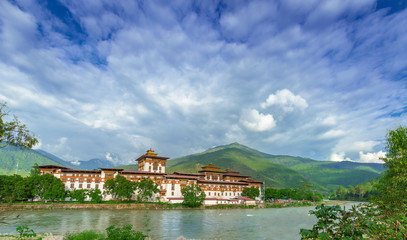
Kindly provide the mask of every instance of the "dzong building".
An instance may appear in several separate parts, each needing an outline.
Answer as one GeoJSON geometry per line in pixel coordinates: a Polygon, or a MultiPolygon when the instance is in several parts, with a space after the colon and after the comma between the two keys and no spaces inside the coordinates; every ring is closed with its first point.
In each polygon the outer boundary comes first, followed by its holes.
{"type": "MultiPolygon", "coordinates": [[[[155,182],[161,191],[153,197],[152,201],[158,201],[174,203],[178,203],[183,201],[181,190],[188,185],[194,184],[199,186],[205,192],[206,196],[204,204],[208,205],[215,204],[247,204],[254,203],[254,200],[240,196],[244,188],[255,187],[260,189],[263,182],[251,179],[250,176],[242,175],[238,172],[227,169],[224,171],[212,164],[202,167],[202,169],[196,173],[188,173],[180,172],[166,173],[166,163],[169,158],[160,156],[151,149],[137,159],[138,165],[138,171],[134,171],[115,168],[101,168],[97,170],[76,170],[54,165],[46,165],[38,166],[41,174],[51,174],[58,178],[64,183],[67,190],[82,189],[100,189],[103,195],[104,189],[104,184],[107,180],[115,178],[118,175],[122,175],[128,180],[135,182],[139,182],[144,178],[148,178],[155,182]]],[[[104,195],[105,201],[112,198],[108,195],[104,195]]]]}

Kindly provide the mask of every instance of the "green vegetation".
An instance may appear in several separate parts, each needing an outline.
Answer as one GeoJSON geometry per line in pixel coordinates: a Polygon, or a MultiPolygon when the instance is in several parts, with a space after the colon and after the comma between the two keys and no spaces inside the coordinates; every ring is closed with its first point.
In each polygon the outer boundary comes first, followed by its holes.
{"type": "Polygon", "coordinates": [[[90,202],[93,203],[101,203],[103,198],[103,197],[100,190],[98,189],[92,189],[88,191],[88,195],[90,199],[90,202]]]}
{"type": "Polygon", "coordinates": [[[170,160],[167,162],[168,172],[176,171],[187,172],[196,172],[202,169],[200,168],[211,163],[224,169],[231,168],[233,165],[233,170],[241,172],[241,174],[250,176],[254,179],[265,181],[267,187],[282,188],[292,188],[301,185],[302,182],[311,182],[316,190],[322,191],[326,193],[334,191],[340,186],[356,185],[378,177],[384,170],[381,164],[371,164],[351,162],[342,162],[318,161],[307,158],[267,154],[236,143],[231,144],[210,149],[204,152],[170,160]]]}
{"type": "Polygon", "coordinates": [[[248,198],[255,199],[260,196],[260,191],[259,189],[254,187],[249,187],[251,188],[246,188],[243,190],[241,195],[243,196],[247,196],[248,198]]]}
{"type": "Polygon", "coordinates": [[[151,179],[147,178],[143,178],[141,181],[136,184],[136,188],[138,193],[137,195],[137,199],[139,202],[143,202],[146,201],[153,196],[154,192],[155,193],[161,192],[160,191],[157,185],[151,179]]]}
{"type": "Polygon", "coordinates": [[[25,224],[21,226],[18,226],[16,229],[16,230],[19,234],[19,239],[22,239],[28,237],[30,238],[38,236],[36,234],[36,233],[25,224]]]}
{"type": "Polygon", "coordinates": [[[27,129],[26,125],[19,121],[15,114],[13,120],[9,121],[6,121],[7,116],[9,114],[6,107],[6,103],[0,103],[0,141],[1,147],[3,144],[7,145],[16,146],[22,148],[31,148],[38,143],[37,136],[31,134],[29,130],[27,129]]]}
{"type": "Polygon", "coordinates": [[[334,206],[330,207],[322,206],[309,213],[316,215],[318,222],[314,225],[312,229],[301,229],[300,233],[303,239],[407,239],[407,134],[407,128],[399,126],[396,130],[390,130],[387,135],[387,140],[386,144],[387,156],[383,160],[387,169],[376,185],[377,189],[377,194],[372,199],[370,203],[353,207],[351,211],[344,211],[338,206],[334,206]]]}
{"type": "Polygon", "coordinates": [[[107,194],[111,194],[113,199],[121,201],[123,199],[131,200],[133,194],[136,189],[136,183],[128,180],[124,177],[120,175],[117,175],[114,179],[110,179],[106,181],[105,185],[106,191],[107,194]]]}
{"type": "Polygon", "coordinates": [[[354,186],[351,185],[346,188],[342,186],[339,186],[337,190],[336,190],[330,195],[330,199],[340,200],[361,201],[367,201],[378,194],[376,185],[378,184],[378,180],[372,180],[361,184],[354,186]]]}
{"type": "Polygon", "coordinates": [[[188,207],[197,207],[201,206],[204,201],[206,196],[204,192],[202,191],[200,187],[194,184],[186,186],[183,190],[182,188],[181,192],[184,198],[182,205],[188,207]]]}
{"type": "Polygon", "coordinates": [[[81,203],[85,202],[86,199],[88,195],[88,191],[85,189],[74,189],[74,190],[70,192],[70,197],[81,203]]]}
{"type": "Polygon", "coordinates": [[[276,189],[269,188],[265,190],[265,197],[266,201],[271,201],[279,199],[284,199],[301,200],[305,200],[314,202],[318,202],[323,200],[323,197],[321,193],[317,191],[307,190],[309,189],[303,190],[298,188],[294,188],[276,189]]]}

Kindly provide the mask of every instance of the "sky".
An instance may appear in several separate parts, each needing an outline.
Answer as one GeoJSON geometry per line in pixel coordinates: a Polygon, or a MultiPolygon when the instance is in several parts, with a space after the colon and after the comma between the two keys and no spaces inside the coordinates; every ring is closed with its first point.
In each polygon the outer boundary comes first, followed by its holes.
{"type": "Polygon", "coordinates": [[[129,164],[152,147],[159,155],[174,158],[200,152],[215,146],[236,142],[267,153],[307,157],[316,160],[378,162],[385,154],[385,137],[388,130],[407,125],[407,1],[343,0],[329,0],[219,1],[213,0],[197,1],[181,0],[167,1],[53,0],[2,0],[0,4],[0,102],[6,102],[10,113],[17,115],[40,139],[39,148],[68,161],[102,158],[118,164],[129,164]]]}

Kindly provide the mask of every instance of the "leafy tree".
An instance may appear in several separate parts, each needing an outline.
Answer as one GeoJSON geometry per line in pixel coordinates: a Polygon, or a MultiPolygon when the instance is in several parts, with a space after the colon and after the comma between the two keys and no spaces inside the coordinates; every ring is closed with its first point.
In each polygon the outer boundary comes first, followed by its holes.
{"type": "Polygon", "coordinates": [[[118,200],[127,199],[131,199],[132,195],[133,195],[135,190],[136,190],[136,185],[134,182],[127,180],[124,176],[118,175],[113,179],[109,179],[105,184],[106,192],[109,194],[111,194],[113,199],[118,200]]]}
{"type": "Polygon", "coordinates": [[[90,200],[91,202],[100,203],[102,202],[103,197],[101,193],[100,189],[92,189],[88,192],[88,196],[89,196],[91,200],[90,200]]]}
{"type": "Polygon", "coordinates": [[[29,181],[31,181],[32,185],[32,187],[33,195],[40,198],[42,202],[43,201],[51,201],[60,200],[64,199],[67,195],[67,190],[66,192],[64,184],[61,180],[50,174],[46,174],[42,175],[34,175],[29,177],[29,181]]]}
{"type": "Polygon", "coordinates": [[[242,194],[242,196],[246,196],[252,199],[254,199],[259,196],[260,192],[258,188],[252,187],[248,188],[243,189],[242,194]]]}
{"type": "Polygon", "coordinates": [[[85,202],[86,198],[88,195],[88,190],[84,189],[74,189],[74,190],[70,192],[70,197],[81,203],[85,202]]]}
{"type": "Polygon", "coordinates": [[[190,185],[188,185],[184,188],[181,190],[182,196],[183,194],[184,199],[182,204],[187,207],[197,207],[201,206],[205,199],[206,195],[201,189],[200,187],[194,184],[190,185]]]}
{"type": "Polygon", "coordinates": [[[140,201],[145,201],[153,196],[154,193],[158,193],[160,191],[158,187],[151,179],[147,178],[143,178],[138,184],[137,182],[137,193],[138,191],[137,200],[140,201]]]}
{"type": "MultiPolygon", "coordinates": [[[[30,133],[25,124],[19,121],[15,115],[12,121],[6,121],[5,119],[9,114],[6,108],[6,103],[0,103],[0,143],[8,145],[18,146],[24,148],[31,148],[39,142],[36,136],[30,133]]],[[[3,147],[6,145],[2,145],[3,147]]]]}
{"type": "MultiPolygon", "coordinates": [[[[407,136],[407,128],[399,126],[396,130],[390,130],[387,135],[386,149],[387,155],[383,160],[387,168],[383,176],[378,182],[375,189],[377,192],[370,204],[362,205],[347,212],[336,211],[342,216],[339,221],[335,221],[329,231],[317,227],[329,216],[329,211],[321,211],[321,214],[316,216],[320,219],[311,231],[302,229],[300,233],[304,239],[317,237],[323,239],[359,239],[363,237],[369,239],[407,239],[407,136]]],[[[356,194],[358,188],[355,187],[352,194],[356,194]]]]}

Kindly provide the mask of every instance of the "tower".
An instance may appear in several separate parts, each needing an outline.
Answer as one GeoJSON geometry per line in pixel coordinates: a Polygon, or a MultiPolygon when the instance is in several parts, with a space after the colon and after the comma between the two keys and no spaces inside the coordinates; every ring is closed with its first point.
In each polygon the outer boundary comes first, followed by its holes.
{"type": "Polygon", "coordinates": [[[136,160],[138,163],[138,170],[141,171],[151,172],[158,173],[165,173],[166,161],[170,158],[166,157],[163,157],[159,156],[150,148],[145,154],[141,156],[136,160]]]}

